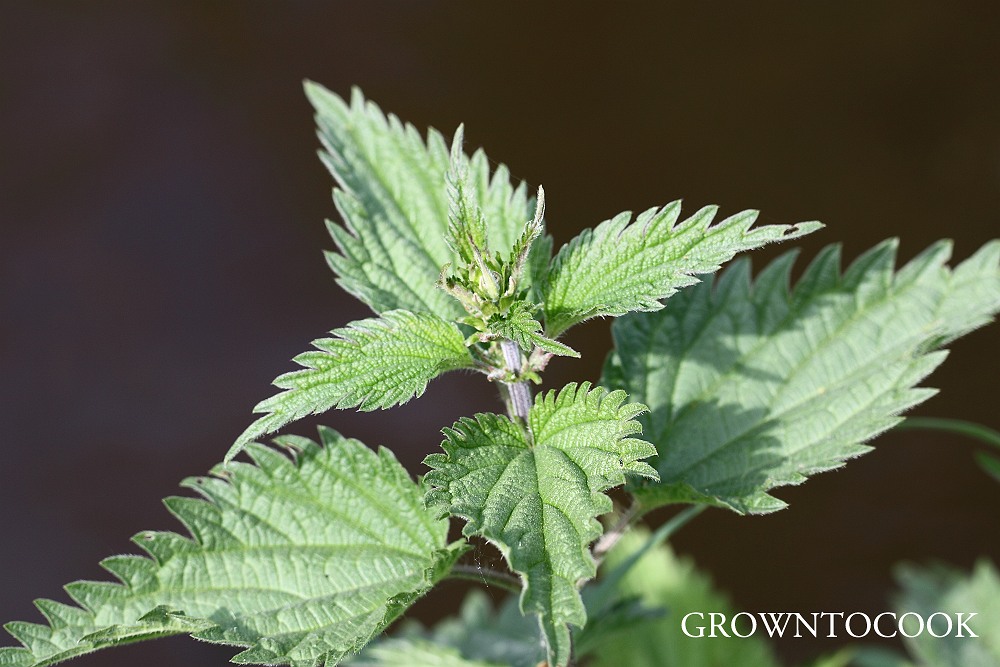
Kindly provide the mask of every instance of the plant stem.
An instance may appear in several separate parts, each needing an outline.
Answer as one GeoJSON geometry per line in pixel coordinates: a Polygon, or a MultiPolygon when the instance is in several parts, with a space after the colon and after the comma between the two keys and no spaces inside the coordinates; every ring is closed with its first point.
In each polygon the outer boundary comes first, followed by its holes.
{"type": "Polygon", "coordinates": [[[604,577],[599,585],[604,590],[613,590],[630,569],[649,551],[667,540],[681,528],[706,509],[708,505],[693,505],[677,514],[652,533],[640,549],[632,554],[604,577]]]}
{"type": "Polygon", "coordinates": [[[521,589],[521,584],[518,578],[507,573],[487,568],[482,568],[478,566],[465,564],[458,564],[453,567],[447,578],[468,580],[486,584],[488,586],[492,584],[513,593],[519,593],[521,589]]]}
{"type": "Polygon", "coordinates": [[[907,417],[904,421],[895,427],[898,430],[908,430],[923,429],[944,431],[967,436],[1000,448],[1000,432],[994,430],[978,423],[958,419],[940,418],[907,417]]]}
{"type": "Polygon", "coordinates": [[[612,528],[605,532],[595,545],[593,552],[594,558],[600,561],[603,557],[621,538],[631,527],[632,523],[637,520],[640,513],[641,504],[638,499],[633,497],[631,504],[628,507],[620,516],[612,528]]]}
{"type": "MultiPolygon", "coordinates": [[[[599,540],[594,549],[594,557],[600,562],[607,553],[624,535],[643,514],[640,502],[636,498],[611,529],[599,540]]],[[[703,511],[708,506],[704,505],[694,505],[684,510],[673,517],[656,530],[651,537],[649,548],[658,544],[669,538],[674,533],[703,511]]]]}
{"type": "MultiPolygon", "coordinates": [[[[507,402],[511,417],[518,417],[526,423],[531,406],[531,390],[527,381],[520,381],[509,383],[504,383],[509,400],[507,402]]],[[[523,356],[519,347],[515,342],[505,339],[499,344],[504,357],[506,370],[518,377],[523,370],[523,356]]]]}

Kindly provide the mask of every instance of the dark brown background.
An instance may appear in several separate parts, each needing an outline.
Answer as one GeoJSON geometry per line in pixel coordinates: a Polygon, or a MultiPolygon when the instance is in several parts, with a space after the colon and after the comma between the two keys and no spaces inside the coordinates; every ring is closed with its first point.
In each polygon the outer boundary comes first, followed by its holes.
{"type": "MultiPolygon", "coordinates": [[[[0,487],[0,619],[35,619],[32,597],[61,595],[60,585],[80,577],[103,578],[97,559],[134,549],[127,538],[141,529],[177,527],[158,502],[185,476],[207,471],[251,418],[249,411],[308,341],[367,312],[336,288],[319,251],[330,246],[321,219],[333,215],[329,179],[316,159],[311,114],[299,87],[307,76],[345,95],[352,84],[417,127],[467,125],[467,138],[530,183],[546,185],[550,228],[559,243],[622,209],[639,210],[683,196],[689,208],[716,202],[726,212],[759,207],[766,223],[822,219],[829,227],[800,243],[809,257],[823,244],[842,239],[849,258],[887,236],[900,235],[906,259],[940,236],[952,237],[962,258],[998,232],[1000,193],[1000,17],[997,3],[703,3],[698,7],[537,6],[533,3],[465,3],[199,2],[5,2],[0,9],[0,487]]],[[[780,494],[792,508],[760,519],[712,511],[677,537],[678,549],[695,556],[747,610],[884,610],[898,559],[941,559],[968,567],[979,555],[1000,559],[1000,489],[973,465],[971,443],[939,434],[907,433],[881,438],[876,453],[780,494]]],[[[425,397],[399,410],[374,414],[330,413],[322,421],[370,443],[391,445],[414,473],[439,440],[438,428],[460,415],[497,406],[479,378],[455,376],[434,383],[425,397]]],[[[918,412],[969,418],[1000,426],[994,389],[1000,366],[995,325],[962,341],[929,383],[943,391],[918,412]]],[[[77,665],[217,665],[233,652],[178,638],[82,658],[77,665]]],[[[609,340],[606,321],[575,330],[568,341],[586,356],[554,363],[547,384],[596,377],[609,340]]],[[[800,661],[837,644],[786,641],[777,648],[787,659],[800,661]]],[[[439,591],[421,610],[454,603],[459,587],[439,591]]]]}

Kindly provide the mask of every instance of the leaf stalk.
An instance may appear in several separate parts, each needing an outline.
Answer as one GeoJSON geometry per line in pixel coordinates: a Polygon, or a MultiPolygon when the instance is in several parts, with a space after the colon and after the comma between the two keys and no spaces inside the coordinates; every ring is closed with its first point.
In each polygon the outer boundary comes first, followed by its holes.
{"type": "Polygon", "coordinates": [[[519,593],[521,589],[521,583],[517,577],[507,573],[489,568],[483,568],[478,566],[466,564],[455,564],[449,574],[447,578],[467,580],[496,586],[513,593],[519,593]]]}

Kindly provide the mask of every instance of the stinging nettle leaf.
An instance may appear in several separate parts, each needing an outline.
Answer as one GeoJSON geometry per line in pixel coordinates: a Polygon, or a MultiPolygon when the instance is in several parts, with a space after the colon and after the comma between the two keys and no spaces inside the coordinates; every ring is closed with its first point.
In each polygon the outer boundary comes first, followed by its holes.
{"type": "Polygon", "coordinates": [[[488,321],[489,332],[497,336],[515,341],[522,350],[530,352],[534,346],[556,355],[576,357],[581,356],[577,351],[562,343],[546,337],[542,333],[542,325],[534,317],[535,313],[533,308],[530,304],[523,302],[514,303],[506,315],[496,315],[488,321]]]}
{"type": "Polygon", "coordinates": [[[460,125],[453,138],[450,157],[450,166],[446,176],[448,200],[448,224],[444,240],[458,258],[468,265],[475,261],[476,250],[488,251],[488,234],[486,222],[475,193],[468,185],[468,160],[462,150],[464,138],[464,126],[460,125]]]}
{"type": "Polygon", "coordinates": [[[486,662],[463,657],[458,649],[418,638],[391,638],[377,643],[364,652],[360,658],[349,663],[351,667],[511,667],[502,663],[486,662]]]}
{"type": "MultiPolygon", "coordinates": [[[[544,275],[551,253],[551,247],[546,247],[542,252],[544,259],[544,265],[540,271],[530,266],[531,258],[536,242],[543,237],[544,231],[545,196],[543,187],[539,186],[537,190],[534,217],[526,223],[522,232],[512,247],[508,263],[514,267],[513,274],[516,283],[521,284],[521,278],[527,270],[529,277],[527,284],[531,284],[531,275],[540,276],[544,275]]],[[[552,237],[545,237],[550,245],[552,237]]]]}
{"type": "MultiPolygon", "coordinates": [[[[444,265],[456,259],[445,241],[449,215],[447,175],[450,163],[448,146],[439,132],[430,129],[425,140],[415,128],[382,111],[354,88],[349,104],[317,83],[305,82],[306,94],[315,108],[318,132],[323,148],[319,156],[338,183],[333,196],[344,224],[326,223],[338,249],[325,255],[341,286],[379,313],[397,309],[432,313],[449,320],[463,315],[460,305],[446,293],[433,288],[444,265]]],[[[478,149],[467,162],[467,183],[482,212],[490,240],[498,248],[511,248],[535,207],[523,183],[513,188],[508,169],[501,164],[493,172],[484,151],[478,149]]]]}
{"type": "Polygon", "coordinates": [[[353,667],[411,667],[415,665],[459,667],[536,667],[545,661],[545,652],[537,621],[521,614],[516,598],[509,595],[495,611],[489,596],[480,589],[473,589],[463,600],[457,614],[443,620],[432,628],[423,628],[419,623],[410,621],[405,623],[396,637],[379,639],[369,645],[354,659],[347,663],[353,667]],[[434,658],[434,653],[441,653],[440,663],[432,659],[422,663],[413,658],[434,658]]]}
{"type": "Polygon", "coordinates": [[[794,239],[823,227],[819,222],[805,222],[794,225],[773,225],[751,228],[757,217],[757,211],[744,211],[712,225],[717,209],[713,206],[703,208],[686,220],[678,222],[682,204],[678,200],[661,208],[650,208],[630,222],[631,212],[624,212],[579,235],[561,248],[552,263],[544,293],[546,335],[555,338],[574,325],[594,317],[619,316],[632,311],[655,311],[663,307],[661,301],[683,287],[697,282],[695,274],[712,273],[737,253],[773,242],[794,239]]]}
{"type": "Polygon", "coordinates": [[[391,407],[422,395],[428,383],[443,372],[474,366],[474,362],[458,327],[431,314],[421,314],[404,311],[391,311],[378,318],[370,318],[353,322],[345,328],[333,330],[334,337],[312,341],[317,350],[300,354],[293,360],[306,368],[279,376],[273,384],[285,391],[258,404],[253,411],[265,414],[244,431],[227,453],[225,461],[231,460],[248,443],[297,419],[331,409],[356,407],[365,411],[391,407]]]}
{"type": "Polygon", "coordinates": [[[578,591],[584,581],[594,576],[595,564],[588,547],[603,532],[595,517],[612,510],[611,500],[602,492],[626,482],[626,472],[656,478],[652,468],[639,460],[655,453],[652,445],[631,437],[642,431],[635,417],[646,409],[639,403],[624,404],[625,392],[610,392],[582,383],[537,396],[525,425],[496,414],[478,414],[474,419],[464,418],[445,431],[444,454],[429,455],[425,461],[432,469],[423,480],[429,488],[427,502],[466,519],[465,535],[480,535],[497,545],[514,571],[521,575],[525,584],[520,600],[523,613],[536,613],[547,645],[548,659],[551,665],[566,665],[571,651],[569,625],[583,626],[587,616],[578,591]]]}
{"type": "Polygon", "coordinates": [[[841,274],[839,246],[827,246],[808,267],[791,292],[787,285],[795,254],[790,252],[769,265],[751,283],[749,262],[740,261],[714,280],[681,291],[662,312],[626,316],[612,326],[616,346],[605,368],[604,382],[651,406],[643,420],[645,436],[657,446],[660,482],[633,489],[647,506],[675,502],[710,503],[744,513],[771,512],[786,506],[767,492],[774,487],[802,482],[810,475],[841,466],[845,460],[871,450],[863,443],[901,421],[898,414],[932,396],[935,390],[916,386],[945,358],[940,346],[987,322],[1000,310],[1000,242],[993,241],[953,269],[949,269],[950,243],[936,243],[895,273],[896,241],[887,241],[866,252],[841,274]]]}
{"type": "Polygon", "coordinates": [[[388,449],[375,452],[326,428],[320,430],[323,446],[302,437],[285,437],[275,441],[296,453],[293,460],[272,448],[255,444],[247,448],[256,465],[238,462],[214,471],[218,477],[188,479],[183,483],[206,498],[168,498],[166,507],[190,530],[191,538],[168,532],[143,532],[133,539],[150,557],[114,556],[101,564],[122,582],[77,582],[66,587],[78,607],[41,599],[36,604],[50,624],[12,623],[5,627],[25,648],[0,648],[0,665],[7,667],[41,667],[108,646],[186,632],[211,642],[244,647],[234,663],[305,666],[332,665],[360,649],[448,571],[462,549],[446,545],[448,521],[436,518],[423,505],[423,494],[388,449]]]}
{"type": "Polygon", "coordinates": [[[989,667],[1000,664],[1000,624],[996,623],[1000,615],[1000,573],[992,562],[982,559],[976,563],[970,574],[940,564],[921,566],[903,564],[895,568],[895,577],[902,588],[894,605],[898,619],[911,611],[932,624],[925,632],[919,632],[912,617],[902,622],[902,629],[907,630],[903,641],[918,664],[939,667],[989,667]],[[957,618],[963,618],[968,622],[965,628],[958,628],[957,618]]]}

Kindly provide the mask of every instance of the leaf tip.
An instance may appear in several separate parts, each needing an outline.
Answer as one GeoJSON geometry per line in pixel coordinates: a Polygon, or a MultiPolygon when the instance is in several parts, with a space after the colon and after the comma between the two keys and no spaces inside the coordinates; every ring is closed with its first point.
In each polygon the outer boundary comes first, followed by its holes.
{"type": "Polygon", "coordinates": [[[464,123],[460,123],[454,133],[451,148],[451,160],[453,167],[462,164],[464,156],[463,150],[464,140],[464,123]]]}
{"type": "Polygon", "coordinates": [[[792,225],[785,233],[785,238],[795,238],[809,234],[825,227],[825,225],[818,221],[804,221],[792,225]]]}

